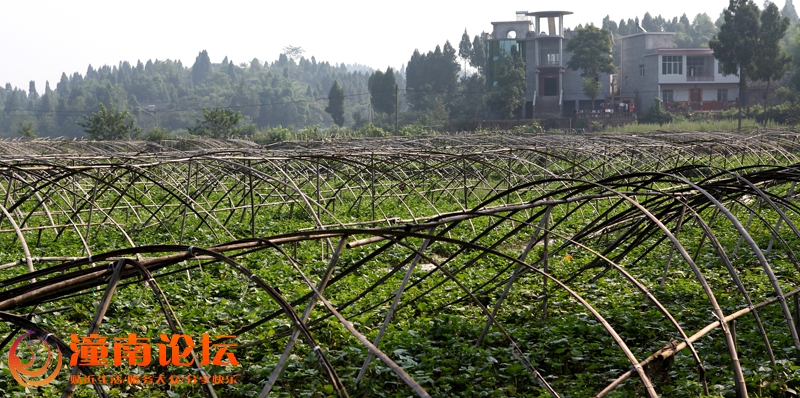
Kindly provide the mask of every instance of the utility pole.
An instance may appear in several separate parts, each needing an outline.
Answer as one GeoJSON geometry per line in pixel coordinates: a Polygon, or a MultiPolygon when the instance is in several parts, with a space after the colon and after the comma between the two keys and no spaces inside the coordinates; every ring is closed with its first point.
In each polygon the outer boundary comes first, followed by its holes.
{"type": "Polygon", "coordinates": [[[395,135],[398,135],[398,120],[399,100],[399,91],[398,86],[399,85],[395,84],[396,103],[395,112],[395,135]]]}

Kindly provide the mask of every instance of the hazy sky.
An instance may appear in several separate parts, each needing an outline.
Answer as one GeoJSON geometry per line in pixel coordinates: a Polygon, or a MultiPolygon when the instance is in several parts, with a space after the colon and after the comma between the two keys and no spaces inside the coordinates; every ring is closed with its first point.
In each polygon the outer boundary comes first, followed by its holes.
{"type": "MultiPolygon", "coordinates": [[[[191,66],[200,50],[207,49],[213,63],[219,63],[226,56],[237,64],[257,58],[262,62],[276,60],[283,47],[289,45],[303,47],[306,57],[333,63],[358,63],[381,69],[406,63],[415,48],[428,51],[449,39],[456,49],[465,27],[471,36],[492,29],[491,22],[514,20],[516,11],[566,10],[575,12],[565,19],[565,26],[570,27],[591,22],[599,26],[604,16],[609,15],[614,20],[642,17],[645,12],[669,18],[686,13],[691,21],[697,13],[706,12],[715,21],[729,0],[679,0],[652,2],[636,1],[565,0],[551,3],[528,1],[447,1],[435,0],[369,1],[363,0],[325,1],[309,0],[267,1],[249,0],[202,1],[138,0],[124,2],[103,0],[0,0],[0,84],[10,83],[27,91],[29,80],[35,80],[40,94],[47,79],[53,88],[63,72],[85,74],[87,66],[115,65],[122,61],[180,59],[185,66],[191,66]]],[[[783,8],[783,0],[777,0],[777,6],[783,8]]]]}

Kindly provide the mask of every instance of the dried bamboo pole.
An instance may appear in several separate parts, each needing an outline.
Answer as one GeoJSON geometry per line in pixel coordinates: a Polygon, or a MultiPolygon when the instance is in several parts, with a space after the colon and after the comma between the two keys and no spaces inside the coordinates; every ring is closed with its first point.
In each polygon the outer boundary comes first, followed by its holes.
{"type": "MultiPolygon", "coordinates": [[[[656,360],[663,360],[675,355],[686,347],[720,326],[721,324],[719,320],[709,324],[688,338],[681,342],[674,344],[670,344],[657,351],[638,364],[642,367],[647,367],[648,364],[656,360]]],[[[754,309],[758,309],[781,300],[775,297],[752,306],[743,308],[725,317],[723,322],[729,322],[749,313],[754,309]]],[[[594,397],[597,398],[602,398],[619,386],[623,382],[635,374],[634,370],[630,370],[620,376],[594,397]]],[[[800,293],[800,289],[796,289],[786,294],[786,297],[795,296],[800,293]]]]}
{"type": "MultiPolygon", "coordinates": [[[[280,375],[293,348],[300,333],[298,329],[295,328],[290,336],[285,349],[273,371],[270,375],[266,384],[259,395],[259,398],[266,398],[280,375]]],[[[317,290],[321,293],[324,291],[332,275],[334,268],[347,241],[347,237],[343,236],[340,240],[338,245],[332,255],[327,269],[317,285],[317,290]]],[[[313,309],[317,302],[317,296],[312,296],[303,313],[300,318],[303,322],[307,321],[313,309]]]]}
{"type": "MultiPolygon", "coordinates": [[[[388,326],[408,282],[417,264],[421,257],[421,253],[425,251],[430,242],[430,238],[424,238],[419,251],[409,265],[406,273],[397,291],[394,299],[373,343],[374,347],[378,347],[380,341],[388,326]]],[[[373,354],[369,352],[356,379],[356,384],[358,384],[365,374],[368,367],[372,359],[373,354]]],[[[435,229],[433,226],[428,232],[428,235],[431,235],[435,229]]]]}
{"type": "MultiPolygon", "coordinates": [[[[547,228],[546,224],[551,212],[552,207],[548,206],[537,227],[535,228],[531,238],[517,259],[524,263],[528,254],[539,241],[540,240],[538,235],[543,228],[547,228]]],[[[523,266],[518,264],[515,268],[504,289],[492,310],[491,317],[496,318],[497,313],[516,279],[523,270],[523,266]]],[[[476,346],[480,346],[488,331],[491,325],[491,319],[489,319],[483,329],[476,342],[476,346]]]]}

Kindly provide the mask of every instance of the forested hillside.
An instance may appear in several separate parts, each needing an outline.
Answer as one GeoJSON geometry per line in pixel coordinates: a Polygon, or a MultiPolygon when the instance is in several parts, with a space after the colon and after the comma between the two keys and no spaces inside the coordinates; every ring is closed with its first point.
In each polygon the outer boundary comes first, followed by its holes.
{"type": "MultiPolygon", "coordinates": [[[[289,57],[283,53],[275,62],[264,62],[254,59],[248,63],[237,64],[225,57],[221,63],[212,63],[207,52],[202,50],[190,69],[178,61],[150,60],[133,65],[126,61],[113,66],[88,67],[86,73],[62,74],[60,81],[53,87],[48,83],[41,94],[32,82],[28,90],[13,88],[8,84],[0,93],[0,101],[3,111],[0,115],[0,136],[11,137],[24,125],[33,124],[39,136],[83,136],[83,130],[76,122],[83,120],[83,116],[99,110],[101,104],[114,104],[118,110],[131,112],[137,120],[137,124],[145,129],[157,125],[171,131],[180,130],[192,124],[201,114],[202,107],[231,107],[243,114],[245,125],[249,127],[327,125],[334,122],[325,110],[329,90],[336,80],[344,91],[347,123],[351,123],[353,111],[368,115],[369,97],[368,84],[369,70],[359,64],[351,73],[345,65],[333,65],[300,56],[289,57]]],[[[404,87],[403,74],[396,73],[399,86],[404,87]]]]}
{"type": "MultiPolygon", "coordinates": [[[[471,37],[465,30],[457,47],[448,42],[433,49],[416,49],[400,69],[375,70],[365,65],[334,65],[303,57],[303,49],[287,46],[275,61],[265,62],[256,59],[238,64],[226,58],[215,64],[205,50],[201,51],[191,66],[172,60],[139,61],[134,65],[126,61],[96,68],[90,65],[84,73],[62,74],[58,82],[47,83],[43,90],[32,81],[27,89],[14,87],[8,83],[0,91],[0,138],[23,136],[78,137],[86,135],[79,122],[106,107],[130,113],[140,131],[148,132],[160,126],[158,137],[187,135],[187,129],[203,117],[202,108],[230,108],[242,115],[236,134],[252,135],[257,131],[279,126],[297,128],[317,125],[327,128],[335,123],[329,110],[335,109],[337,124],[358,129],[370,123],[389,131],[412,124],[419,130],[444,126],[455,129],[474,128],[487,118],[508,117],[523,104],[521,94],[525,88],[525,65],[506,62],[498,83],[487,97],[485,70],[487,52],[486,33],[471,37]],[[334,82],[338,82],[335,93],[342,92],[343,104],[328,108],[334,82]]],[[[612,34],[614,63],[619,64],[621,37],[641,32],[674,32],[674,44],[679,47],[706,47],[723,22],[703,13],[690,18],[685,14],[670,19],[645,13],[643,17],[614,20],[606,15],[601,25],[612,34]]],[[[795,59],[795,68],[800,61],[800,30],[792,0],[786,0],[780,15],[790,19],[792,25],[782,42],[795,59]]],[[[789,82],[793,93],[800,92],[800,77],[789,82]]],[[[782,100],[791,99],[787,93],[782,100]]]]}

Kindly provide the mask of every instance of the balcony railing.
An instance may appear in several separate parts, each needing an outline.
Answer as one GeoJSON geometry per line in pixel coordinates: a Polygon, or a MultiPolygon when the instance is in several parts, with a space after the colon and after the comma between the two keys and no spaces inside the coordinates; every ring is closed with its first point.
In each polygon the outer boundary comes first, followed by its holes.
{"type": "Polygon", "coordinates": [[[699,82],[710,81],[714,81],[714,75],[687,75],[687,81],[690,82],[699,82]]]}

